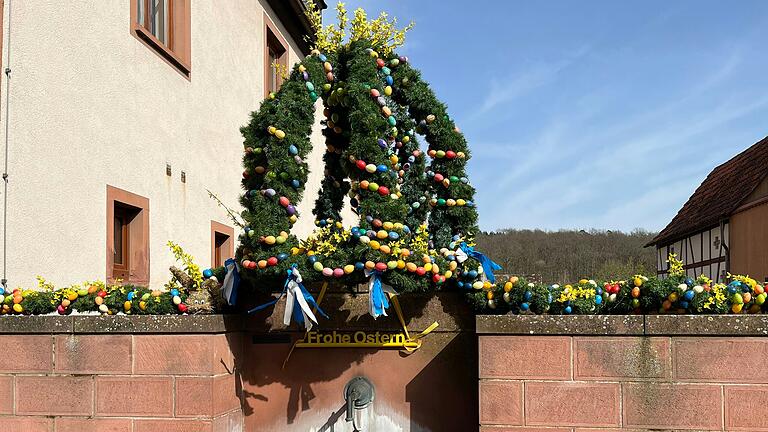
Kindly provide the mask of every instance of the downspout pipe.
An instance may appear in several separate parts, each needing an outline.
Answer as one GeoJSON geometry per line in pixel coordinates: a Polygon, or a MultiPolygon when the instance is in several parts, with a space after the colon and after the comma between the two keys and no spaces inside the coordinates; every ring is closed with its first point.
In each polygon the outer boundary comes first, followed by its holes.
{"type": "Polygon", "coordinates": [[[7,282],[7,225],[8,203],[8,194],[9,172],[8,168],[9,150],[9,143],[10,93],[11,63],[11,32],[12,0],[8,0],[8,18],[6,51],[7,49],[6,66],[4,71],[6,78],[6,90],[5,95],[6,99],[5,110],[5,129],[4,152],[4,166],[2,175],[3,185],[3,233],[2,244],[3,249],[2,278],[0,281],[5,292],[8,293],[7,282]]]}

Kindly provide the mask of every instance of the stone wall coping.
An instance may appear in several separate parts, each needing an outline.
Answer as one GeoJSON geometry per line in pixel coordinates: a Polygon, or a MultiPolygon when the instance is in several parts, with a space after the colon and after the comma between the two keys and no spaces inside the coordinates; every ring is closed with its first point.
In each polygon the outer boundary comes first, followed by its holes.
{"type": "Polygon", "coordinates": [[[639,336],[768,336],[768,315],[754,315],[581,315],[477,315],[476,320],[476,333],[481,334],[538,335],[614,335],[639,336]]]}
{"type": "Polygon", "coordinates": [[[6,315],[0,317],[0,334],[107,334],[111,333],[120,334],[200,334],[223,333],[239,331],[243,328],[242,317],[238,315],[116,315],[112,316],[92,315],[80,315],[58,316],[51,315],[29,316],[6,315]]]}

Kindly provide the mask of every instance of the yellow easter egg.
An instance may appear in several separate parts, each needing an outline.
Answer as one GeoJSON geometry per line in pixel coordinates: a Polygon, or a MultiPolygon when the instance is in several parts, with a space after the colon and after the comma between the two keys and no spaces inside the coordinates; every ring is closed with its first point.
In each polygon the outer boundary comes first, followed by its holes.
{"type": "Polygon", "coordinates": [[[397,267],[398,269],[402,269],[405,268],[406,265],[404,261],[402,260],[398,260],[397,263],[397,267]]]}
{"type": "Polygon", "coordinates": [[[70,300],[69,300],[65,298],[65,299],[62,300],[61,304],[64,308],[68,308],[69,307],[71,303],[70,300]]]}
{"type": "Polygon", "coordinates": [[[433,263],[431,271],[436,274],[440,273],[440,269],[438,265],[433,263]]]}
{"type": "Polygon", "coordinates": [[[386,255],[389,255],[391,252],[390,246],[382,244],[379,248],[380,252],[386,255]]]}
{"type": "Polygon", "coordinates": [[[346,275],[347,274],[351,274],[355,269],[354,265],[350,265],[352,264],[348,265],[345,265],[343,269],[346,275]]]}
{"type": "Polygon", "coordinates": [[[306,71],[306,67],[305,66],[300,64],[298,67],[299,72],[303,72],[306,71]]]}
{"type": "Polygon", "coordinates": [[[453,275],[453,272],[449,270],[445,272],[444,276],[446,279],[450,279],[453,275]]]}
{"type": "Polygon", "coordinates": [[[409,262],[407,263],[406,264],[406,269],[411,272],[413,272],[417,269],[417,265],[415,263],[409,262]]]}
{"type": "Polygon", "coordinates": [[[369,245],[372,249],[377,250],[380,248],[380,244],[379,242],[375,240],[371,240],[369,243],[369,245]]]}
{"type": "Polygon", "coordinates": [[[98,296],[96,297],[95,297],[94,301],[96,305],[100,305],[103,304],[104,300],[102,297],[98,296]]]}
{"type": "Polygon", "coordinates": [[[460,206],[464,206],[466,203],[467,202],[463,199],[460,198],[456,200],[456,205],[460,206]]]}
{"type": "Polygon", "coordinates": [[[285,138],[286,137],[286,133],[283,131],[278,129],[278,130],[275,131],[275,136],[279,139],[281,140],[285,138]]]}
{"type": "Polygon", "coordinates": [[[408,249],[404,248],[400,251],[401,256],[406,257],[410,256],[410,251],[408,249]]]}
{"type": "Polygon", "coordinates": [[[291,217],[290,215],[289,221],[293,224],[295,224],[296,223],[298,219],[296,215],[292,215],[291,217]]]}
{"type": "Polygon", "coordinates": [[[395,227],[394,226],[392,222],[384,222],[382,226],[384,230],[390,231],[391,230],[395,227]]]}
{"type": "Polygon", "coordinates": [[[139,307],[142,311],[145,310],[146,310],[146,302],[144,301],[140,301],[139,306],[139,307]]]}
{"type": "Polygon", "coordinates": [[[365,268],[371,270],[375,268],[375,263],[371,261],[366,261],[365,266],[365,268]]]}
{"type": "Polygon", "coordinates": [[[388,232],[385,230],[379,230],[376,234],[377,238],[381,239],[385,239],[388,238],[388,232]]]}
{"type": "Polygon", "coordinates": [[[67,299],[71,301],[73,301],[77,299],[78,298],[78,294],[74,291],[67,294],[67,299]]]}
{"type": "Polygon", "coordinates": [[[472,286],[474,289],[479,290],[483,288],[483,282],[479,281],[475,281],[472,286]]]}
{"type": "Polygon", "coordinates": [[[430,256],[425,254],[424,256],[423,254],[422,261],[426,264],[431,262],[431,260],[430,256]]]}
{"type": "Polygon", "coordinates": [[[390,86],[386,86],[384,89],[384,93],[386,96],[390,96],[392,93],[392,87],[390,86]]]}
{"type": "Polygon", "coordinates": [[[743,308],[743,304],[735,303],[737,304],[733,304],[731,309],[733,313],[741,313],[741,312],[743,308]]]}
{"type": "Polygon", "coordinates": [[[423,267],[424,267],[425,271],[429,272],[430,271],[432,270],[433,265],[430,263],[425,263],[423,267]]]}
{"type": "Polygon", "coordinates": [[[512,290],[513,286],[513,284],[509,281],[505,283],[503,288],[505,292],[509,292],[512,290]]]}
{"type": "Polygon", "coordinates": [[[494,298],[494,294],[493,291],[487,291],[486,295],[488,300],[492,300],[494,298]]]}
{"type": "Polygon", "coordinates": [[[267,129],[269,134],[274,135],[277,129],[273,126],[269,126],[267,129]]]}
{"type": "Polygon", "coordinates": [[[125,311],[129,311],[131,309],[132,305],[133,304],[129,301],[125,301],[124,304],[124,309],[125,311]]]}
{"type": "Polygon", "coordinates": [[[13,305],[13,311],[17,313],[21,313],[23,312],[23,308],[21,304],[19,303],[13,305]]]}
{"type": "Polygon", "coordinates": [[[404,225],[402,223],[398,222],[397,222],[393,224],[394,229],[395,229],[399,230],[403,228],[404,225]]]}
{"type": "Polygon", "coordinates": [[[270,235],[266,237],[265,238],[264,240],[266,244],[270,245],[274,245],[276,241],[276,237],[270,235]]]}

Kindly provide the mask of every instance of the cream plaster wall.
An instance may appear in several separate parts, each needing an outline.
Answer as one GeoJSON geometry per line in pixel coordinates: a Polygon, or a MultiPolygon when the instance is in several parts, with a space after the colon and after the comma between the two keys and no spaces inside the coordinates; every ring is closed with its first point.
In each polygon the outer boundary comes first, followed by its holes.
{"type": "MultiPolygon", "coordinates": [[[[165,244],[169,239],[180,243],[204,268],[210,265],[210,220],[232,225],[225,213],[206,194],[208,188],[232,208],[239,208],[242,143],[239,127],[247,123],[249,114],[263,98],[264,44],[263,13],[265,9],[290,45],[289,65],[302,55],[264,1],[255,0],[191,1],[192,80],[187,80],[129,33],[130,12],[127,0],[64,2],[49,0],[14,0],[10,8],[5,0],[4,38],[7,34],[8,13],[12,14],[11,43],[10,137],[8,208],[8,286],[33,286],[37,273],[59,285],[106,277],[106,184],[147,197],[150,202],[150,286],[159,287],[168,279],[167,267],[174,261],[165,244]],[[166,176],[166,162],[172,166],[172,177],[166,176]],[[180,182],[180,171],[186,171],[186,185],[180,182]]],[[[317,145],[312,157],[312,169],[297,234],[305,235],[312,227],[311,207],[322,172],[322,145],[317,145]]],[[[6,91],[3,76],[1,104],[4,123],[6,91]]],[[[8,43],[3,44],[3,67],[8,65],[8,43]]],[[[319,130],[313,131],[314,143],[323,144],[319,130]]]]}

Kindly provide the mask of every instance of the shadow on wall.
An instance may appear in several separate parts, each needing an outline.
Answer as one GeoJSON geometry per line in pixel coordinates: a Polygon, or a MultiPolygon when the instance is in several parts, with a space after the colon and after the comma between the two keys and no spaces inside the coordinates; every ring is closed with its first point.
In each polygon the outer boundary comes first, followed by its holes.
{"type": "MultiPolygon", "coordinates": [[[[366,376],[376,386],[376,398],[371,409],[374,420],[364,430],[440,431],[477,429],[477,356],[473,314],[464,299],[464,293],[406,294],[400,299],[409,332],[418,334],[436,320],[441,326],[425,338],[421,349],[409,355],[399,351],[349,348],[303,348],[294,350],[284,368],[283,364],[294,342],[305,335],[293,325],[288,330],[282,325],[283,301],[272,311],[265,311],[245,320],[245,332],[234,333],[230,342],[235,356],[235,367],[240,377],[238,392],[241,396],[246,432],[267,431],[326,431],[353,430],[344,421],[345,412],[343,394],[344,385],[355,376],[366,376]]],[[[393,310],[390,316],[374,320],[368,313],[368,295],[364,292],[336,290],[327,294],[321,306],[330,315],[330,320],[320,318],[320,331],[397,333],[403,331],[393,310]]]]}

